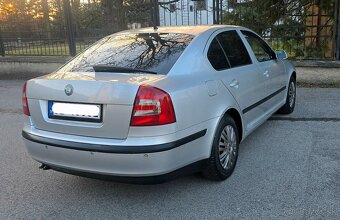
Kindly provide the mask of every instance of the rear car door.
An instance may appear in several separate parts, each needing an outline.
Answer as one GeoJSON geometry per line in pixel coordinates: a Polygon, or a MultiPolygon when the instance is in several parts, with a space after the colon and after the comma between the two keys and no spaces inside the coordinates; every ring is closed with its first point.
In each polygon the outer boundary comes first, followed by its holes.
{"type": "Polygon", "coordinates": [[[282,60],[276,58],[276,54],[264,40],[253,32],[242,30],[242,33],[252,49],[253,53],[256,58],[256,62],[261,70],[262,74],[266,79],[266,100],[262,105],[266,108],[266,112],[270,111],[283,100],[284,96],[285,86],[285,68],[282,60]]]}
{"type": "Polygon", "coordinates": [[[253,107],[253,104],[264,97],[265,93],[265,80],[260,74],[260,70],[257,65],[253,63],[244,44],[236,30],[231,30],[229,31],[224,31],[216,34],[213,38],[210,44],[207,55],[210,62],[216,71],[216,79],[221,80],[226,87],[234,97],[238,103],[244,115],[243,118],[246,125],[246,129],[251,129],[256,122],[264,113],[263,109],[258,106],[253,107]]]}

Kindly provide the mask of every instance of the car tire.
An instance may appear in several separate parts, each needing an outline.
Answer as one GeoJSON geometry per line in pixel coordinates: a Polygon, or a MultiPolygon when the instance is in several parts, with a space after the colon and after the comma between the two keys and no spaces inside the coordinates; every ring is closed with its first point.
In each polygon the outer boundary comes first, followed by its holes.
{"type": "Polygon", "coordinates": [[[288,85],[287,94],[286,103],[279,109],[278,113],[283,114],[290,114],[294,111],[296,99],[296,79],[293,77],[291,77],[291,78],[288,85]]]}
{"type": "Polygon", "coordinates": [[[231,116],[227,115],[221,121],[217,127],[212,146],[211,155],[205,168],[202,172],[203,176],[207,178],[212,180],[221,181],[227,179],[233,172],[237,161],[239,145],[239,136],[237,127],[235,122],[231,116]]]}

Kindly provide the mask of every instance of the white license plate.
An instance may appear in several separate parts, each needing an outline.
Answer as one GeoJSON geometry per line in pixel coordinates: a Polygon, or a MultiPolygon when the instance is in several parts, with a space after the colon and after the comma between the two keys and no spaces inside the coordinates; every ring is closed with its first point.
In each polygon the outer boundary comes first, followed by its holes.
{"type": "Polygon", "coordinates": [[[102,120],[102,106],[97,104],[92,104],[72,103],[68,103],[49,101],[48,104],[48,117],[51,118],[55,119],[72,120],[80,121],[101,122],[102,120]]]}

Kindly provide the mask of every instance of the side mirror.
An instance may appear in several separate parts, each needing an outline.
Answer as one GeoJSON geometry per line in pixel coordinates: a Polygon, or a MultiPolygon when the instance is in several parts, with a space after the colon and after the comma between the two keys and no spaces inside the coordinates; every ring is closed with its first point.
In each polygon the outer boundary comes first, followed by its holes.
{"type": "Polygon", "coordinates": [[[275,51],[277,59],[287,59],[288,57],[288,55],[286,51],[284,50],[277,50],[275,51]]]}

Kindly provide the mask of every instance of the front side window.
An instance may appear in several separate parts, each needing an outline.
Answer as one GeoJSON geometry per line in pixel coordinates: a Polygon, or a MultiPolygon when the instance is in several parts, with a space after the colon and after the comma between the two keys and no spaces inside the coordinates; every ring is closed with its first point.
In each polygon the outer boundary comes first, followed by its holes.
{"type": "Polygon", "coordinates": [[[104,65],[118,67],[122,67],[142,70],[155,72],[161,74],[167,74],[194,37],[193,35],[172,33],[138,33],[132,34],[113,35],[105,38],[96,43],[84,52],[60,69],[58,72],[94,72],[93,66],[104,65]]]}
{"type": "Polygon", "coordinates": [[[270,60],[275,59],[275,54],[265,41],[253,33],[248,31],[241,31],[242,33],[245,37],[252,49],[255,55],[256,59],[260,62],[264,62],[270,60]]]}
{"type": "Polygon", "coordinates": [[[241,39],[236,31],[228,31],[218,34],[217,37],[218,41],[220,42],[232,68],[235,67],[251,64],[252,62],[249,55],[247,50],[241,39]]]}

